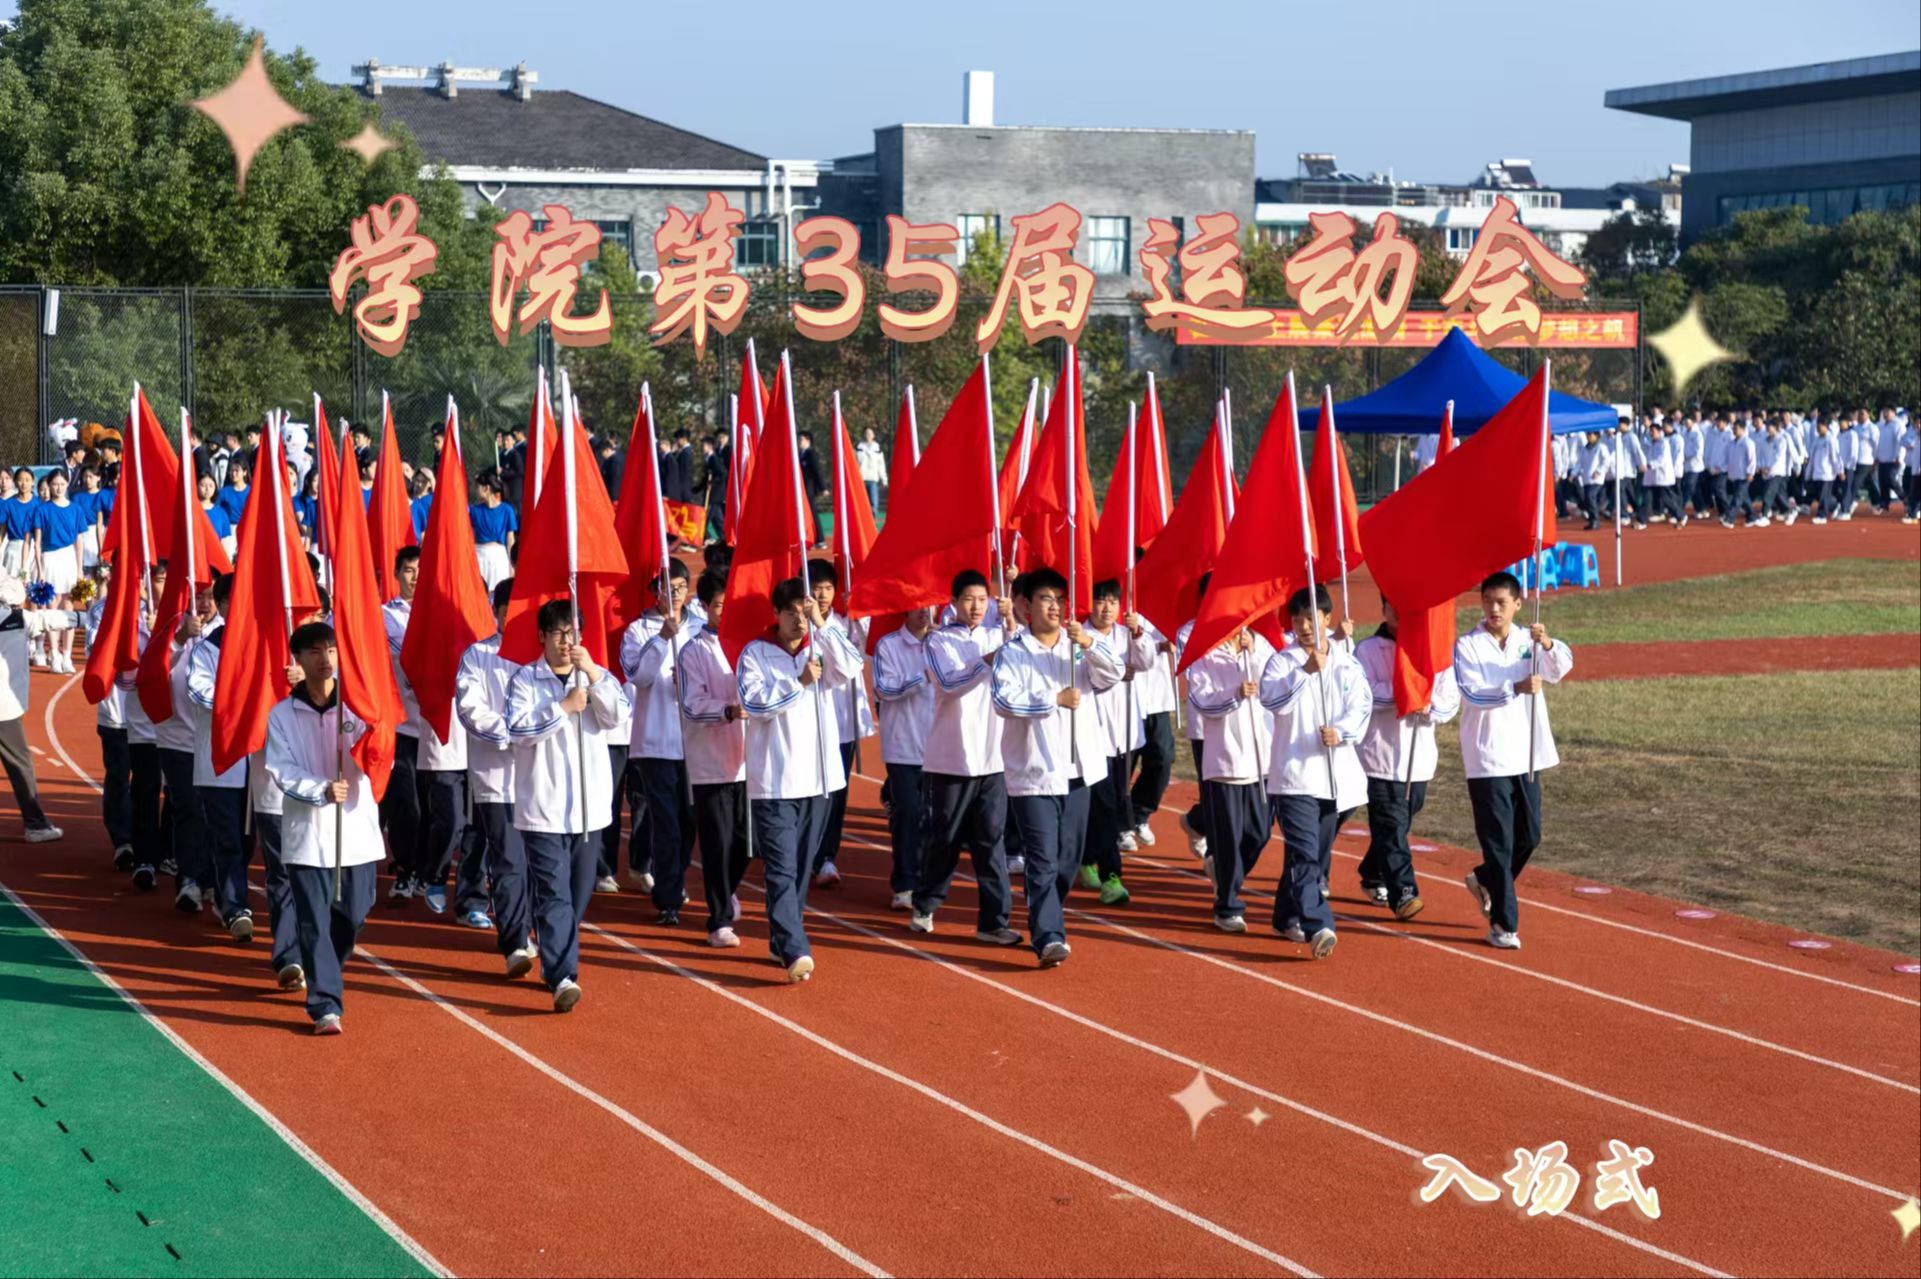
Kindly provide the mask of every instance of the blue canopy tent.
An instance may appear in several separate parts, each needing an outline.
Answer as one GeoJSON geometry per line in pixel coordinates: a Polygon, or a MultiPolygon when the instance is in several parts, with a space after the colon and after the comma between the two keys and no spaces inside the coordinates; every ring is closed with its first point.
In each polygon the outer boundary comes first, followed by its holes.
{"type": "MultiPolygon", "coordinates": [[[[1502,365],[1477,347],[1459,328],[1453,328],[1433,350],[1404,374],[1367,395],[1335,405],[1336,427],[1344,434],[1371,433],[1401,435],[1438,434],[1446,401],[1454,400],[1454,431],[1465,438],[1481,427],[1524,388],[1528,379],[1502,365]]],[[[1553,434],[1609,430],[1619,425],[1615,408],[1550,390],[1549,416],[1553,434]]],[[[1304,431],[1316,430],[1321,414],[1317,396],[1311,405],[1298,410],[1299,427],[1304,431]]],[[[1303,388],[1304,400],[1313,394],[1303,388]]]]}

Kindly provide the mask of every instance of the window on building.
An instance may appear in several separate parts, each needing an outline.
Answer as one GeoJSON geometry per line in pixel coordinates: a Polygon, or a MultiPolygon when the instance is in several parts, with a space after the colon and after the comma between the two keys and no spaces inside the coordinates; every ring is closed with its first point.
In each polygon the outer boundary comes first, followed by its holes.
{"type": "Polygon", "coordinates": [[[1124,216],[1098,216],[1087,219],[1086,241],[1089,267],[1098,275],[1125,275],[1130,273],[1129,258],[1129,239],[1130,219],[1124,216]]]}
{"type": "Polygon", "coordinates": [[[1860,211],[1896,211],[1921,202],[1921,183],[1896,183],[1809,190],[1755,193],[1720,197],[1717,204],[1720,222],[1730,221],[1736,214],[1759,210],[1798,206],[1807,209],[1810,222],[1829,225],[1837,224],[1860,211]]]}
{"type": "Polygon", "coordinates": [[[1447,227],[1446,232],[1446,247],[1449,252],[1465,253],[1472,249],[1478,235],[1478,228],[1470,227],[1447,227]]]}
{"type": "Polygon", "coordinates": [[[965,264],[978,238],[984,234],[992,241],[998,242],[1000,235],[1000,220],[998,214],[960,214],[956,222],[959,235],[957,254],[957,265],[965,264]]]}
{"type": "Polygon", "coordinates": [[[631,263],[633,253],[632,222],[626,219],[614,220],[601,220],[597,219],[592,222],[601,232],[603,245],[618,245],[625,253],[631,263]]]}
{"type": "Polygon", "coordinates": [[[781,262],[780,227],[778,220],[769,218],[755,218],[743,222],[735,244],[736,266],[745,269],[777,267],[781,262]]]}

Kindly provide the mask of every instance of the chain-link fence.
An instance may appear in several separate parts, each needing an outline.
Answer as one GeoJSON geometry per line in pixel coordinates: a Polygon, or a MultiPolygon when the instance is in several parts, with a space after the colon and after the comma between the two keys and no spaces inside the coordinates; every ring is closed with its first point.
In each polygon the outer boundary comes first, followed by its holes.
{"type": "MultiPolygon", "coordinates": [[[[951,331],[932,343],[897,343],[882,334],[876,311],[883,300],[913,311],[928,299],[870,293],[859,327],[837,343],[816,343],[797,336],[789,307],[810,300],[779,276],[756,281],[746,312],[731,335],[712,334],[698,357],[688,335],[657,347],[651,296],[613,295],[614,338],[593,349],[557,347],[545,324],[502,345],[492,333],[486,293],[440,289],[426,293],[401,354],[389,359],[369,349],[323,291],[60,289],[51,333],[52,289],[0,289],[0,463],[52,458],[44,424],[64,417],[118,428],[136,379],[169,428],[186,403],[200,431],[237,431],[277,407],[306,422],[317,392],[333,420],[376,421],[387,392],[404,457],[428,457],[428,430],[443,419],[449,394],[460,409],[464,443],[476,470],[492,457],[497,430],[526,423],[538,368],[567,372],[587,425],[624,443],[643,381],[650,386],[660,428],[701,437],[725,425],[747,341],[753,339],[765,383],[771,387],[783,350],[789,356],[798,422],[825,445],[835,391],[854,439],[869,427],[890,444],[903,394],[911,386],[923,444],[975,366],[978,327],[993,305],[991,295],[963,293],[951,331]]],[[[1237,465],[1250,459],[1287,369],[1294,369],[1301,400],[1310,407],[1328,384],[1339,401],[1372,391],[1411,367],[1426,351],[1411,348],[1215,347],[1177,344],[1172,332],[1150,332],[1135,297],[1096,297],[1081,342],[1089,458],[1097,489],[1104,489],[1133,405],[1143,403],[1150,374],[1163,410],[1176,489],[1193,463],[1222,391],[1230,393],[1237,465]]],[[[1043,395],[1058,373],[1061,342],[1025,343],[1011,314],[991,359],[996,431],[1003,445],[1015,431],[1033,385],[1043,395]]],[[[1610,403],[1638,403],[1640,363],[1635,350],[1557,350],[1556,389],[1610,403]]],[[[1406,466],[1406,439],[1355,435],[1345,439],[1357,493],[1365,503],[1391,492],[1406,466]]],[[[1519,372],[1532,373],[1539,351],[1500,347],[1493,357],[1519,372]]],[[[1625,310],[1634,305],[1595,301],[1584,309],[1625,310]]]]}

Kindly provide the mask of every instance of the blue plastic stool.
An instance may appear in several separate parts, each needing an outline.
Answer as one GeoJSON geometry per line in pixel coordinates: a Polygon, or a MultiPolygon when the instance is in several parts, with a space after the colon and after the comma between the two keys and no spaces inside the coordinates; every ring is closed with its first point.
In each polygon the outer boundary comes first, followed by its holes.
{"type": "Polygon", "coordinates": [[[1581,588],[1598,587],[1600,583],[1597,555],[1592,544],[1568,543],[1561,546],[1561,575],[1568,585],[1581,588]]]}
{"type": "Polygon", "coordinates": [[[1541,559],[1541,579],[1540,590],[1558,590],[1562,584],[1559,558],[1545,553],[1541,559]]]}

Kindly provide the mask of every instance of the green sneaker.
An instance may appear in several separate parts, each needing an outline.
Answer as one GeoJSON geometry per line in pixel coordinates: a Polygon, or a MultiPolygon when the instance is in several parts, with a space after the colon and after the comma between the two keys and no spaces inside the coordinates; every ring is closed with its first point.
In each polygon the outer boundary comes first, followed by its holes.
{"type": "Polygon", "coordinates": [[[1132,898],[1118,875],[1105,880],[1100,886],[1099,899],[1103,905],[1127,905],[1132,898]]]}
{"type": "Polygon", "coordinates": [[[1091,890],[1102,890],[1102,885],[1099,873],[1096,867],[1090,864],[1081,866],[1080,879],[1083,886],[1091,890]]]}

